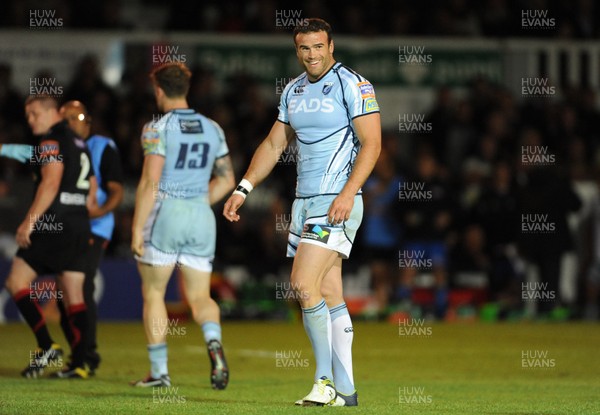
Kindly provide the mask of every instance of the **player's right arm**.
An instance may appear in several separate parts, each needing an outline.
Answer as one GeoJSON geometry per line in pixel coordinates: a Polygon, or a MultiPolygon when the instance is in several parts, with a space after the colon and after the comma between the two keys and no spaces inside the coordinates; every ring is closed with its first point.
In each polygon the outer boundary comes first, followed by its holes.
{"type": "Polygon", "coordinates": [[[90,210],[90,218],[94,218],[101,217],[113,211],[119,206],[122,201],[124,192],[123,183],[123,176],[119,154],[115,146],[111,141],[111,144],[107,145],[103,153],[100,164],[100,168],[101,176],[105,182],[108,195],[106,201],[102,206],[96,205],[94,209],[90,210]]]}
{"type": "MultiPolygon", "coordinates": [[[[249,167],[243,178],[249,182],[255,187],[265,179],[270,173],[278,162],[279,158],[289,143],[293,140],[295,133],[291,126],[278,120],[274,124],[269,134],[258,147],[254,154],[249,167]]],[[[237,193],[233,193],[224,205],[223,215],[231,222],[238,221],[240,218],[236,211],[241,207],[245,200],[243,196],[237,193]]]]}
{"type": "MultiPolygon", "coordinates": [[[[55,161],[49,161],[42,166],[40,171],[41,175],[41,180],[32,203],[25,218],[18,228],[16,235],[16,242],[22,248],[28,248],[31,244],[30,236],[33,230],[33,223],[41,218],[58,195],[64,170],[63,163],[55,161]]],[[[47,147],[48,149],[41,155],[50,158],[57,157],[60,155],[60,151],[58,142],[51,140],[41,143],[42,148],[47,147]]]]}
{"type": "Polygon", "coordinates": [[[224,198],[235,186],[235,178],[231,159],[229,155],[228,155],[215,159],[213,170],[213,176],[209,183],[209,201],[210,205],[218,202],[224,198]]]}
{"type": "Polygon", "coordinates": [[[143,256],[144,251],[143,228],[152,210],[154,203],[154,190],[158,188],[164,166],[166,155],[166,141],[164,137],[163,131],[157,129],[153,123],[149,123],[144,126],[141,139],[144,156],[144,162],[140,179],[137,189],[132,229],[132,237],[131,248],[133,253],[139,256],[143,256]]]}
{"type": "Polygon", "coordinates": [[[133,253],[139,256],[143,256],[144,251],[143,228],[151,212],[155,202],[154,195],[154,189],[158,188],[164,166],[165,158],[159,155],[151,154],[144,157],[144,162],[139,184],[137,188],[132,228],[132,237],[131,248],[133,253]]]}

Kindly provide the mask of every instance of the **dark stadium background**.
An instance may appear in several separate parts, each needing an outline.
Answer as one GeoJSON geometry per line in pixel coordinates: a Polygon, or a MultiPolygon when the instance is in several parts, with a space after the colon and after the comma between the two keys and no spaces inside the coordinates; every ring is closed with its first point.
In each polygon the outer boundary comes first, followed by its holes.
{"type": "MultiPolygon", "coordinates": [[[[418,160],[431,155],[437,166],[436,182],[446,195],[437,205],[420,199],[418,209],[447,212],[450,225],[434,237],[445,243],[449,258],[446,273],[453,292],[448,318],[518,318],[544,308],[542,303],[523,301],[523,284],[533,263],[540,268],[561,266],[557,306],[543,318],[597,318],[598,292],[590,278],[600,254],[598,244],[600,199],[600,97],[600,5],[591,0],[563,1],[452,0],[448,1],[277,1],[147,1],[4,1],[0,18],[0,143],[34,143],[23,117],[23,104],[34,79],[54,80],[60,99],[79,99],[90,108],[95,132],[112,137],[118,144],[126,174],[126,198],[117,213],[117,227],[102,266],[101,319],[128,319],[141,317],[139,281],[129,249],[134,193],[142,162],[139,140],[141,125],[159,115],[146,74],[169,53],[186,62],[195,74],[189,97],[190,105],[223,125],[239,179],[253,152],[275,121],[278,92],[301,71],[294,63],[291,22],[316,15],[329,21],[333,28],[337,59],[356,69],[373,82],[382,108],[385,173],[399,184],[400,177],[419,184],[415,174],[418,160]],[[523,222],[538,218],[549,232],[523,232],[523,222]],[[547,82],[545,89],[524,94],[523,82],[547,82]],[[402,55],[413,53],[422,57],[420,64],[400,63],[402,55]],[[32,10],[54,11],[46,25],[31,23],[43,15],[32,10]],[[531,149],[544,152],[545,158],[522,158],[531,149]],[[504,193],[493,192],[502,179],[508,185],[504,193]],[[522,23],[541,11],[533,26],[522,23]]],[[[286,232],[294,186],[294,151],[289,150],[267,182],[254,191],[243,210],[241,223],[231,225],[220,218],[220,204],[214,208],[219,219],[215,290],[229,318],[288,318],[291,306],[277,295],[289,274],[289,261],[285,259],[286,232]]],[[[0,158],[0,283],[6,277],[14,245],[14,233],[25,212],[33,192],[28,170],[14,162],[0,158]]],[[[374,247],[366,244],[364,221],[351,258],[345,265],[347,295],[356,317],[385,318],[369,312],[374,247]]],[[[398,231],[398,243],[386,252],[394,275],[399,276],[398,254],[403,248],[409,224],[406,204],[396,198],[383,208],[398,231]]],[[[425,313],[432,295],[424,274],[413,297],[425,313]]],[[[0,317],[17,318],[10,300],[2,299],[0,317]]],[[[176,303],[178,296],[175,278],[168,297],[176,303]]],[[[386,314],[397,312],[392,301],[386,314]]],[[[365,221],[373,212],[367,203],[365,221]]]]}

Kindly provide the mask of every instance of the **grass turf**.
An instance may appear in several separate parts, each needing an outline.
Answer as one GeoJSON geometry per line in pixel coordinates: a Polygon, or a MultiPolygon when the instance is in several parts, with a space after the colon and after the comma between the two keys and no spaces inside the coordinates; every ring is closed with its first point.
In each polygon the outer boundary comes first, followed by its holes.
{"type": "MultiPolygon", "coordinates": [[[[173,385],[171,389],[135,388],[128,386],[128,381],[145,376],[149,367],[141,323],[100,323],[98,333],[103,361],[96,376],[88,380],[23,379],[18,375],[27,362],[34,338],[25,324],[17,323],[0,326],[0,414],[135,414],[139,413],[182,414],[255,414],[260,415],[341,411],[365,414],[600,414],[600,360],[597,353],[600,342],[599,325],[579,323],[523,323],[501,324],[465,323],[424,325],[419,331],[387,323],[356,323],[354,346],[355,376],[359,392],[360,408],[302,408],[293,406],[293,402],[308,393],[311,387],[314,365],[309,342],[300,324],[255,322],[245,323],[226,322],[223,327],[225,351],[231,371],[230,385],[223,391],[212,391],[209,381],[209,362],[199,329],[188,323],[179,325],[169,338],[169,367],[173,385]]],[[[56,339],[66,346],[58,327],[50,326],[56,339]]]]}

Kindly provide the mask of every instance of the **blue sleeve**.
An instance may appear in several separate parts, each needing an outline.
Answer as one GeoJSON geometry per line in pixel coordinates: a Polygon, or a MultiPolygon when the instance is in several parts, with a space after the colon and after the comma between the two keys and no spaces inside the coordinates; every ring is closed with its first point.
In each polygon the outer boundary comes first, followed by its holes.
{"type": "Polygon", "coordinates": [[[225,135],[223,130],[215,121],[211,120],[210,120],[214,127],[215,127],[219,141],[219,146],[217,150],[216,157],[216,158],[220,158],[225,156],[230,153],[226,142],[225,135]]]}
{"type": "Polygon", "coordinates": [[[2,156],[16,160],[22,163],[28,162],[31,158],[33,151],[33,147],[29,145],[15,144],[3,144],[0,150],[0,156],[2,156]]]}
{"type": "Polygon", "coordinates": [[[289,124],[288,109],[287,99],[290,90],[295,82],[295,80],[287,84],[281,96],[280,101],[278,108],[279,113],[277,118],[281,123],[289,124]]]}
{"type": "Polygon", "coordinates": [[[350,118],[355,118],[362,115],[379,112],[379,107],[377,103],[373,86],[369,81],[365,80],[360,82],[346,81],[344,87],[344,94],[348,102],[347,102],[350,115],[350,118]]]}

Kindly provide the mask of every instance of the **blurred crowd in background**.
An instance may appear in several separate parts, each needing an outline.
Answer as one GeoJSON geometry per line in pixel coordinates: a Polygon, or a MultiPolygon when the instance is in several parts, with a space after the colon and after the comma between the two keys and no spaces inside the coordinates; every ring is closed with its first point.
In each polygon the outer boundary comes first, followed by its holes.
{"type": "MultiPolygon", "coordinates": [[[[485,298],[499,304],[499,313],[521,312],[526,306],[523,296],[532,280],[546,283],[540,290],[554,295],[551,301],[538,301],[537,311],[548,314],[564,308],[573,316],[597,319],[600,272],[600,114],[597,91],[583,87],[566,87],[550,98],[521,99],[503,86],[475,77],[464,94],[445,87],[438,88],[435,103],[418,123],[425,127],[413,133],[396,128],[383,130],[383,150],[373,174],[364,187],[365,217],[346,270],[354,276],[360,267],[368,267],[368,287],[374,291],[369,307],[376,313],[385,314],[399,308],[420,284],[441,290],[466,288],[485,291],[485,298]]],[[[581,38],[598,38],[600,6],[591,0],[563,1],[449,0],[434,8],[431,1],[374,1],[369,3],[349,1],[303,1],[293,4],[303,17],[320,16],[329,21],[337,33],[357,35],[490,36],[535,36],[581,38]],[[522,9],[548,10],[548,16],[557,18],[557,30],[523,31],[518,15],[522,9]]],[[[76,73],[65,89],[63,100],[78,99],[87,105],[93,120],[93,132],[114,138],[121,153],[126,180],[126,199],[117,213],[116,233],[106,252],[108,258],[131,258],[129,246],[134,194],[143,159],[138,136],[144,124],[158,116],[146,68],[129,70],[117,89],[104,84],[96,57],[88,56],[77,63],[76,73]]],[[[156,0],[85,2],[53,0],[44,2],[43,8],[54,8],[66,19],[65,27],[103,29],[193,30],[203,32],[266,33],[281,31],[273,23],[275,11],[290,9],[283,1],[179,1],[170,6],[156,0]],[[144,27],[137,14],[141,9],[154,10],[157,27],[144,27]]],[[[238,266],[245,268],[254,282],[285,275],[291,262],[284,257],[295,183],[295,151],[289,150],[277,166],[274,174],[247,199],[240,223],[230,224],[221,218],[221,204],[214,207],[219,222],[216,270],[238,266]]],[[[215,120],[224,128],[238,179],[242,176],[258,143],[266,136],[278,114],[274,100],[265,100],[259,82],[241,72],[219,86],[215,73],[204,67],[192,67],[193,77],[188,99],[191,107],[215,120]]],[[[0,162],[0,251],[8,255],[16,226],[23,218],[29,168],[3,158],[0,162]]],[[[35,143],[23,116],[24,100],[12,83],[10,63],[0,63],[0,143],[35,143]]],[[[32,1],[14,1],[0,19],[3,28],[27,26],[25,12],[32,1]]],[[[36,77],[55,76],[42,71],[36,77]]]]}
{"type": "Polygon", "coordinates": [[[321,17],[328,21],[337,33],[361,36],[380,35],[529,37],[553,37],[587,39],[600,37],[600,7],[592,0],[446,0],[442,1],[432,0],[372,0],[367,3],[356,0],[302,0],[291,3],[281,0],[181,0],[170,3],[157,0],[92,0],[84,2],[72,0],[11,0],[0,17],[0,27],[21,28],[28,25],[28,10],[38,8],[57,10],[57,17],[63,18],[65,27],[95,29],[196,31],[201,32],[240,33],[277,33],[282,29],[273,24],[278,10],[282,19],[294,18],[321,17]],[[557,19],[557,30],[528,32],[522,30],[521,15],[522,10],[547,10],[548,14],[539,18],[557,19]]]}
{"type": "MultiPolygon", "coordinates": [[[[519,100],[503,87],[481,79],[474,79],[466,95],[457,96],[448,88],[439,88],[435,104],[420,122],[429,127],[413,133],[392,129],[383,131],[383,150],[374,172],[364,188],[366,206],[364,220],[347,269],[369,264],[376,310],[383,311],[399,302],[421,272],[433,275],[434,287],[487,287],[490,297],[511,308],[521,308],[522,286],[532,265],[538,270],[539,280],[549,282],[545,289],[556,292],[557,301],[593,316],[597,315],[597,286],[600,258],[600,131],[600,113],[594,91],[586,89],[561,90],[561,98],[519,100]],[[427,261],[414,268],[407,260],[423,251],[427,261]],[[526,222],[533,223],[529,231],[523,230],[526,222]]],[[[83,58],[70,85],[65,89],[64,100],[78,99],[87,104],[93,119],[93,132],[114,138],[120,150],[126,175],[126,201],[117,213],[117,227],[106,256],[128,258],[134,191],[143,164],[139,136],[142,125],[158,115],[146,72],[132,75],[125,86],[115,91],[102,82],[94,56],[83,58]]],[[[215,208],[219,222],[217,269],[237,265],[246,267],[255,281],[280,272],[290,265],[284,256],[295,183],[295,151],[289,150],[268,180],[249,197],[241,222],[233,225],[220,218],[220,205],[215,208]]],[[[238,177],[242,176],[258,143],[265,137],[276,117],[277,107],[261,98],[259,84],[242,73],[227,82],[225,92],[219,96],[213,73],[196,66],[188,99],[191,106],[217,121],[224,128],[238,177]]],[[[0,142],[35,143],[23,118],[23,98],[11,85],[11,66],[4,64],[0,66],[0,142]]],[[[28,202],[18,199],[19,189],[29,176],[28,168],[3,158],[0,162],[0,228],[4,239],[11,239],[24,211],[14,208],[28,202]]]]}

